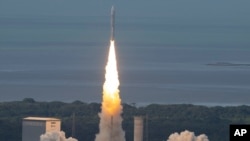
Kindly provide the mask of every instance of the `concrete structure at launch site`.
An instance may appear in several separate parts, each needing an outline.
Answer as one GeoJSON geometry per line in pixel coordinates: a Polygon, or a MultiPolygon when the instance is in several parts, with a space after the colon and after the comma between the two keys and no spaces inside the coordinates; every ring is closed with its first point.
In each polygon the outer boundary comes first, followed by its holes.
{"type": "Polygon", "coordinates": [[[36,117],[25,117],[27,118],[23,118],[22,125],[22,141],[39,141],[41,135],[46,133],[47,132],[56,131],[60,131],[61,129],[61,120],[56,118],[37,117],[36,117]]]}
{"type": "Polygon", "coordinates": [[[134,119],[134,141],[143,141],[143,128],[144,130],[143,121],[143,117],[141,116],[135,116],[134,119]]]}

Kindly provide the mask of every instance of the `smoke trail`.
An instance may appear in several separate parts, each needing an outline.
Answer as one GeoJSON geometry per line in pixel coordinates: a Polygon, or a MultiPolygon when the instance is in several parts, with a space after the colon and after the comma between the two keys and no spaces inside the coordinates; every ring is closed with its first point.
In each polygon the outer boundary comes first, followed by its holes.
{"type": "Polygon", "coordinates": [[[195,136],[194,132],[191,132],[186,130],[180,133],[181,134],[177,133],[174,133],[170,135],[167,141],[209,141],[207,136],[204,134],[198,135],[200,136],[195,136]]]}
{"type": "Polygon", "coordinates": [[[71,138],[73,137],[67,138],[65,137],[65,133],[62,131],[58,132],[60,131],[54,131],[52,132],[48,132],[44,134],[43,133],[40,137],[40,141],[78,141],[77,139],[71,138]]]}
{"type": "Polygon", "coordinates": [[[111,40],[110,44],[108,60],[106,67],[105,81],[103,87],[102,107],[100,108],[102,109],[101,113],[99,113],[100,120],[99,129],[100,130],[96,137],[95,141],[125,141],[125,133],[122,128],[122,116],[121,118],[122,109],[121,100],[119,95],[119,91],[118,86],[119,88],[119,83],[117,67],[115,49],[114,42],[115,41],[111,40]]]}

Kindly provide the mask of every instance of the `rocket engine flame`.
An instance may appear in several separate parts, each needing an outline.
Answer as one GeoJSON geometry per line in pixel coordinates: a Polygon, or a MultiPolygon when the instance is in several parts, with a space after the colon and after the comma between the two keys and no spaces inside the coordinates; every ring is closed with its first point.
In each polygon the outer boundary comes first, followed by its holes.
{"type": "Polygon", "coordinates": [[[118,75],[116,58],[115,49],[115,44],[114,40],[111,40],[110,43],[109,53],[108,57],[108,61],[106,67],[105,81],[103,87],[102,107],[101,108],[102,110],[100,114],[99,112],[100,122],[99,127],[100,129],[99,134],[96,135],[96,137],[95,141],[125,141],[125,134],[122,128],[122,116],[121,118],[122,109],[121,100],[119,94],[119,90],[118,88],[120,83],[119,82],[118,75]]]}
{"type": "Polygon", "coordinates": [[[119,90],[118,88],[120,83],[119,82],[118,75],[116,58],[114,41],[112,39],[110,43],[110,44],[108,60],[106,67],[105,82],[103,86],[103,103],[102,101],[103,110],[107,113],[112,116],[116,114],[118,114],[121,109],[120,103],[121,105],[121,100],[119,96],[119,90]]]}

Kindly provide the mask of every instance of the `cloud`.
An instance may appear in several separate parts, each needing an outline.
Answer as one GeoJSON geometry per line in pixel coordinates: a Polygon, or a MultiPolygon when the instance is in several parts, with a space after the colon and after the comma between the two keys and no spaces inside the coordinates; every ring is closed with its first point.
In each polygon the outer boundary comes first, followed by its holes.
{"type": "Polygon", "coordinates": [[[78,141],[77,139],[71,138],[73,137],[67,138],[65,137],[65,133],[62,131],[55,131],[51,132],[48,132],[44,134],[43,133],[40,137],[40,141],[78,141]]]}
{"type": "Polygon", "coordinates": [[[191,132],[187,130],[184,131],[179,134],[180,133],[174,133],[170,135],[167,141],[209,141],[207,136],[204,134],[198,135],[200,136],[195,136],[194,132],[191,132]]]}

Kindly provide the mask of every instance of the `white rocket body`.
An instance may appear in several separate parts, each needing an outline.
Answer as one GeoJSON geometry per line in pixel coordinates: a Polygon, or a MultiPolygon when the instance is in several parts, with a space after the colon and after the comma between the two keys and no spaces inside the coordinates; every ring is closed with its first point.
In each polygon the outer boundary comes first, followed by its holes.
{"type": "Polygon", "coordinates": [[[111,11],[111,40],[114,41],[114,37],[115,27],[115,10],[114,6],[112,6],[111,11]]]}

